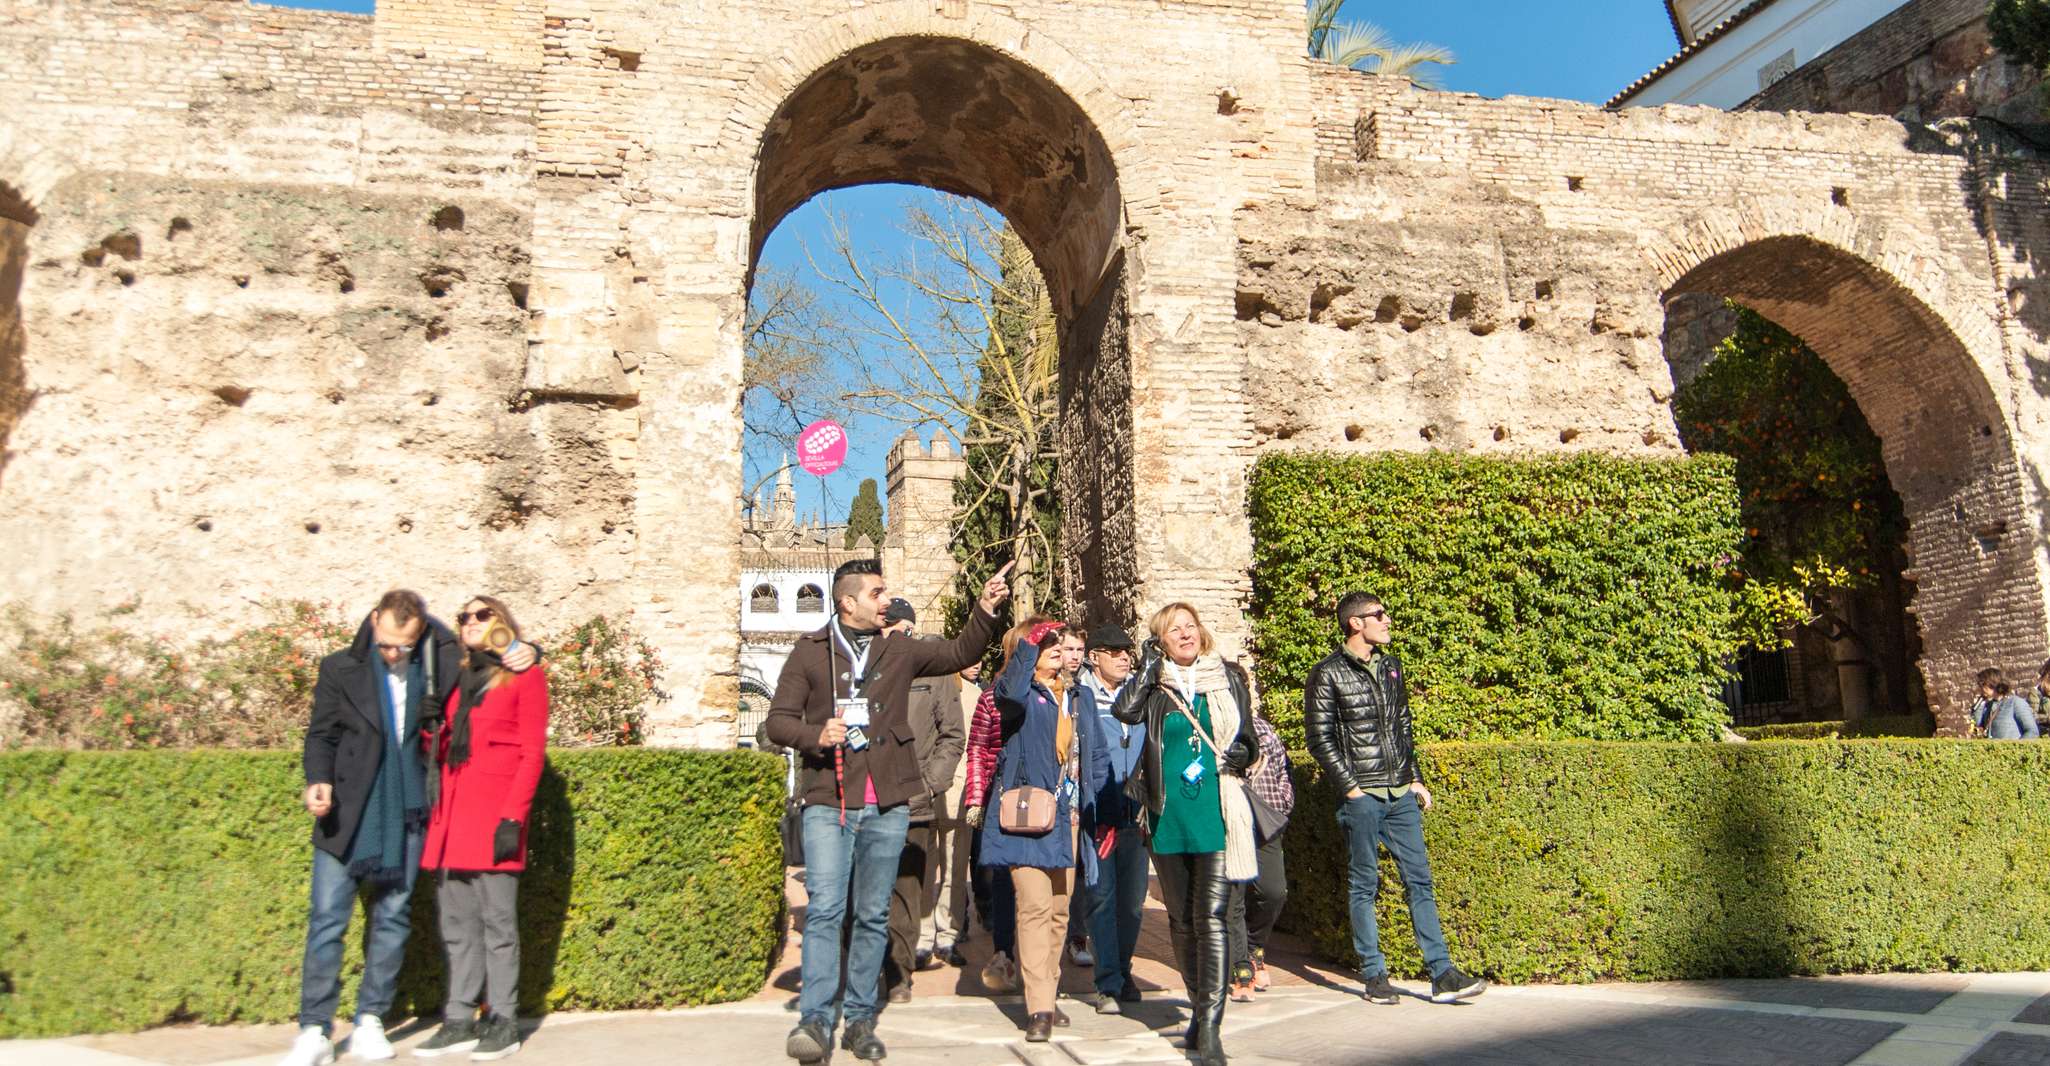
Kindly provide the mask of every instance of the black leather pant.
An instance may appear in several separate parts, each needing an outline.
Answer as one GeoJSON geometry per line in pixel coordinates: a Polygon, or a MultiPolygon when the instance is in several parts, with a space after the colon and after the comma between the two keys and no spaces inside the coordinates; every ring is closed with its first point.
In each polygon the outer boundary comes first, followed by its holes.
{"type": "Polygon", "coordinates": [[[1169,920],[1176,959],[1192,1005],[1191,1034],[1201,1042],[1214,1042],[1222,1022],[1225,1005],[1228,956],[1227,917],[1232,888],[1225,878],[1225,857],[1222,851],[1196,854],[1155,854],[1153,858],[1169,920]]]}

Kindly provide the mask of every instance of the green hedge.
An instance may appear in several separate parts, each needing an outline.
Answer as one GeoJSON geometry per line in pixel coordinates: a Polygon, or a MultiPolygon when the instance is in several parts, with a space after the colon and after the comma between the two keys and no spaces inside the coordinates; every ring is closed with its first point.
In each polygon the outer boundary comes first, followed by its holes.
{"type": "MultiPolygon", "coordinates": [[[[1438,805],[1424,818],[1436,890],[1453,957],[1464,969],[1511,981],[1643,980],[1909,970],[2050,970],[2050,815],[2042,787],[2050,778],[2050,745],[1933,740],[1854,740],[1752,744],[1594,743],[1429,745],[1421,757],[1438,805]]],[[[1283,926],[1307,935],[1324,955],[1354,962],[1346,909],[1345,844],[1334,815],[1336,795],[1306,759],[1297,765],[1299,799],[1285,845],[1291,889],[1283,926]]],[[[1399,880],[1384,857],[1379,941],[1397,974],[1422,976],[1399,880]]]]}
{"type": "Polygon", "coordinates": [[[1934,721],[1929,715],[1874,716],[1848,722],[1842,720],[1776,724],[1734,728],[1734,732],[1748,740],[1807,740],[1843,737],[1856,738],[1887,737],[1931,737],[1934,731],[1934,721]]]}
{"type": "Polygon", "coordinates": [[[1426,739],[1709,739],[1728,718],[1712,693],[1738,644],[1739,599],[1727,575],[1741,539],[1731,462],[1719,456],[1647,461],[1604,457],[1493,459],[1431,453],[1343,457],[1293,452],[1263,456],[1254,469],[1249,495],[1255,555],[1252,613],[1260,680],[1271,715],[1293,746],[1300,746],[1301,679],[1338,640],[1330,610],[1345,591],[1362,588],[1384,598],[1395,621],[1394,648],[1407,663],[1419,737],[1426,739]]]}
{"type": "MultiPolygon", "coordinates": [[[[312,851],[297,754],[198,751],[107,753],[26,752],[0,755],[0,859],[8,901],[0,910],[0,1038],[137,1029],[169,1022],[277,1022],[296,1016],[312,851]]],[[[782,870],[776,823],[782,804],[782,762],[756,753],[641,750],[553,751],[534,806],[530,863],[519,893],[523,936],[522,1011],[653,1007],[735,1000],[758,993],[780,941],[782,870]]],[[[423,879],[415,900],[412,935],[397,1006],[400,1013],[438,1014],[445,986],[431,880],[423,879]]],[[[348,937],[342,1016],[348,1016],[360,972],[361,908],[348,937]]]]}

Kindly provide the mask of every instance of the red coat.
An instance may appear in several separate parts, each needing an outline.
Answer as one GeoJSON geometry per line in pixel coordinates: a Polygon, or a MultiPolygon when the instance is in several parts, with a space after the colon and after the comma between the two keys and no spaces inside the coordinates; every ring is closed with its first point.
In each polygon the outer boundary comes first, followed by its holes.
{"type": "Polygon", "coordinates": [[[471,713],[471,757],[460,769],[447,766],[446,755],[461,692],[451,693],[446,708],[446,723],[437,741],[442,756],[440,796],[429,822],[421,867],[465,871],[514,872],[524,870],[531,804],[544,766],[549,707],[545,670],[537,667],[515,675],[489,691],[471,713]],[[519,853],[507,863],[492,863],[494,837],[501,819],[513,819],[523,825],[519,853]]]}

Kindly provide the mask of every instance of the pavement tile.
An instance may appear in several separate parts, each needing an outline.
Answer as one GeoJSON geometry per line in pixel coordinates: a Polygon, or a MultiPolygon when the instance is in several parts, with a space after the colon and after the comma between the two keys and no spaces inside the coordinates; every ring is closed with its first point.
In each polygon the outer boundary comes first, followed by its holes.
{"type": "Polygon", "coordinates": [[[2015,1017],[2015,1021],[2033,1024],[2039,1024],[2050,1025],[2050,995],[2046,995],[2033,1002],[2015,1017]]]}
{"type": "Polygon", "coordinates": [[[1960,1065],[1963,1066],[2043,1066],[2050,1061],[2050,1036],[2031,1035],[2003,1032],[1996,1034],[1960,1065]]]}

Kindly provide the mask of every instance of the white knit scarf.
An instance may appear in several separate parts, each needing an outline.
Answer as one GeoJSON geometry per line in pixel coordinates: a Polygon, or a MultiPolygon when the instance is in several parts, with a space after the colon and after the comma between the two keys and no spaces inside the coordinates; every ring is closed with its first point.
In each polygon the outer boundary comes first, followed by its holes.
{"type": "Polygon", "coordinates": [[[1200,723],[1193,713],[1192,700],[1180,691],[1178,681],[1191,674],[1195,691],[1207,697],[1210,723],[1209,737],[1220,769],[1220,794],[1226,838],[1226,879],[1235,882],[1256,880],[1258,873],[1254,820],[1243,777],[1222,773],[1223,753],[1237,738],[1242,717],[1221,658],[1215,655],[1202,656],[1189,668],[1179,668],[1170,663],[1165,665],[1171,691],[1191,712],[1191,718],[1200,723]]]}

